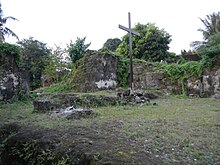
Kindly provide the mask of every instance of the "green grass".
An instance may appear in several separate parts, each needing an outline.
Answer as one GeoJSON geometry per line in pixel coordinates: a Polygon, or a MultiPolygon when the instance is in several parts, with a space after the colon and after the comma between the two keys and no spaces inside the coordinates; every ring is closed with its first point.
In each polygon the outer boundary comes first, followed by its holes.
{"type": "MultiPolygon", "coordinates": [[[[157,106],[150,105],[114,106],[103,107],[92,109],[99,114],[97,117],[91,119],[73,120],[51,118],[48,114],[33,113],[33,105],[29,102],[18,102],[10,104],[0,104],[0,116],[1,124],[6,123],[11,123],[15,122],[24,125],[29,125],[40,126],[50,128],[54,128],[65,129],[73,127],[83,127],[102,132],[102,134],[107,136],[112,133],[117,133],[117,138],[126,141],[138,151],[135,152],[142,152],[147,153],[161,159],[168,164],[172,163],[177,164],[181,163],[188,164],[217,164],[220,160],[220,153],[219,149],[220,143],[220,101],[216,99],[198,99],[178,98],[173,97],[166,99],[159,99],[154,101],[157,102],[157,106]]],[[[124,153],[126,151],[119,151],[119,153],[124,153]]]]}

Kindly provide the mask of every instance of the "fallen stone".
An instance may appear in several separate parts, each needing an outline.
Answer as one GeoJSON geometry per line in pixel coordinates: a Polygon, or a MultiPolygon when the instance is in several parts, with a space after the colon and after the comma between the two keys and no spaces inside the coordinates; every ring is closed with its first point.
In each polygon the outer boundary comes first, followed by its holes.
{"type": "Polygon", "coordinates": [[[157,99],[158,97],[158,95],[154,93],[144,93],[144,95],[143,93],[144,97],[151,99],[157,99]]]}
{"type": "Polygon", "coordinates": [[[64,117],[68,119],[76,119],[87,118],[94,117],[95,115],[95,113],[90,109],[74,108],[74,106],[69,106],[71,107],[68,107],[64,109],[62,109],[58,111],[54,111],[51,115],[53,117],[64,117]]]}
{"type": "Polygon", "coordinates": [[[143,96],[143,91],[141,90],[136,90],[134,93],[134,95],[139,96],[137,97],[143,96]]]}
{"type": "Polygon", "coordinates": [[[65,118],[70,119],[78,119],[85,118],[89,118],[94,116],[94,112],[90,109],[76,109],[72,111],[73,112],[66,116],[68,117],[65,118]]]}

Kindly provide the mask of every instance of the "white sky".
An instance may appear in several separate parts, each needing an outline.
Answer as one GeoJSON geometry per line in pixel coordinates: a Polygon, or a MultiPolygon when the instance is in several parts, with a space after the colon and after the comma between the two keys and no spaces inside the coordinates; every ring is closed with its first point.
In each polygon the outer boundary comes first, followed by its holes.
{"type": "MultiPolygon", "coordinates": [[[[168,33],[172,35],[172,41],[170,45],[170,51],[174,52],[178,54],[184,49],[189,50],[190,48],[189,44],[193,41],[202,40],[202,33],[196,30],[204,27],[199,18],[204,18],[208,15],[220,11],[220,0],[0,0],[4,16],[12,16],[18,19],[20,22],[14,21],[7,22],[7,26],[17,34],[20,39],[26,39],[31,36],[38,40],[48,44],[49,46],[53,46],[54,44],[67,46],[66,45],[71,40],[75,41],[77,37],[87,37],[86,42],[91,42],[89,49],[93,49],[95,50],[101,48],[107,39],[116,37],[121,39],[126,33],[126,32],[118,28],[118,24],[128,27],[128,12],[131,12],[131,17],[132,27],[139,22],[146,25],[148,22],[155,23],[157,27],[165,29],[168,33]]],[[[9,38],[5,40],[12,43],[14,39],[9,38]]]]}

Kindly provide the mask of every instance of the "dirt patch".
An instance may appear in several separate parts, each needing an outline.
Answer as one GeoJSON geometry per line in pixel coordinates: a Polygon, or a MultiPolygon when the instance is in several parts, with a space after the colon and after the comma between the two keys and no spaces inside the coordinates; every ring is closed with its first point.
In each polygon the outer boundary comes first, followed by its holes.
{"type": "Polygon", "coordinates": [[[133,141],[128,140],[125,134],[119,132],[118,128],[122,127],[122,123],[116,121],[102,123],[104,125],[94,125],[90,128],[82,127],[77,126],[63,130],[59,129],[48,129],[37,127],[22,127],[16,124],[4,125],[0,128],[1,134],[1,164],[27,164],[31,162],[35,164],[43,163],[50,164],[57,163],[61,160],[67,164],[163,164],[160,160],[153,157],[139,148],[144,147],[133,141]]]}

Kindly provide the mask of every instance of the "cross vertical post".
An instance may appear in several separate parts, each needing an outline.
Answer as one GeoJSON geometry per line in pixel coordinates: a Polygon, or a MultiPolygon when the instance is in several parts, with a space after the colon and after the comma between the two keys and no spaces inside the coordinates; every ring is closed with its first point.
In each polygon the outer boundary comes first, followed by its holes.
{"type": "Polygon", "coordinates": [[[130,63],[130,73],[131,87],[131,92],[133,93],[134,88],[133,75],[133,67],[132,52],[132,36],[131,27],[131,23],[130,12],[129,11],[128,16],[129,30],[130,28],[129,33],[129,49],[130,63]]]}
{"type": "Polygon", "coordinates": [[[121,25],[119,25],[119,28],[128,32],[129,34],[129,48],[130,64],[130,79],[131,85],[130,83],[131,87],[130,85],[131,90],[131,94],[133,94],[134,87],[133,76],[133,67],[132,52],[132,34],[134,34],[138,36],[139,36],[141,35],[137,32],[132,30],[131,27],[131,19],[130,12],[128,12],[128,21],[129,27],[127,28],[121,25]]]}

